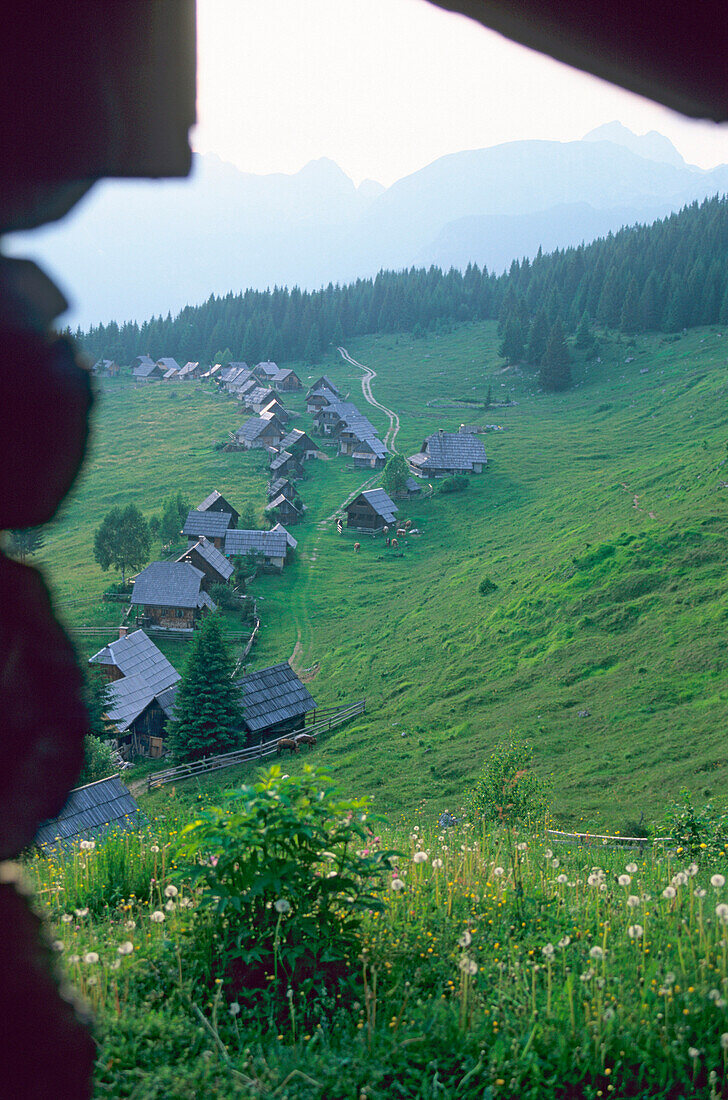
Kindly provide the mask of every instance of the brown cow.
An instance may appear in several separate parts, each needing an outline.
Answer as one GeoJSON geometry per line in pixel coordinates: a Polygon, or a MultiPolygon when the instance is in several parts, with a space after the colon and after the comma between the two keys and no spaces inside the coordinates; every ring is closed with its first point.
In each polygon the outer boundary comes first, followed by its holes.
{"type": "Polygon", "coordinates": [[[300,748],[296,741],[290,738],[282,738],[278,740],[276,752],[280,756],[285,749],[289,749],[292,754],[297,754],[300,750],[300,748]]]}
{"type": "Polygon", "coordinates": [[[296,736],[295,740],[299,746],[304,744],[309,746],[309,748],[317,744],[317,737],[314,735],[303,733],[296,736]]]}
{"type": "Polygon", "coordinates": [[[354,543],[354,550],[357,554],[360,550],[360,544],[358,541],[354,543]]]}

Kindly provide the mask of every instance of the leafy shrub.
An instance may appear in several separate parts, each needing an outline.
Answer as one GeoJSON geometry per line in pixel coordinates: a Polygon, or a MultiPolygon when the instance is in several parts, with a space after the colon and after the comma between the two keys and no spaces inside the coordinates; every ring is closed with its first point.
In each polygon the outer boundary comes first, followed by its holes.
{"type": "Polygon", "coordinates": [[[533,826],[543,821],[549,804],[545,784],[533,774],[533,750],[529,743],[513,739],[497,745],[474,784],[469,799],[469,810],[473,817],[486,823],[500,824],[506,826],[533,826]]]}
{"type": "Polygon", "coordinates": [[[444,479],[439,486],[439,493],[454,493],[466,490],[469,486],[469,478],[465,475],[459,474],[444,479]]]}
{"type": "Polygon", "coordinates": [[[200,902],[189,938],[188,951],[204,981],[222,978],[228,992],[257,1004],[263,990],[271,998],[273,1010],[285,1008],[288,987],[316,996],[341,985],[355,963],[361,945],[356,934],[365,911],[382,911],[384,906],[371,890],[380,885],[389,853],[367,849],[367,799],[342,800],[329,776],[306,765],[301,776],[283,776],[280,766],[273,766],[254,784],[224,794],[220,805],[207,808],[181,832],[176,860],[191,864],[191,875],[198,882],[200,902]]]}
{"type": "Polygon", "coordinates": [[[226,610],[237,610],[239,606],[239,601],[229,586],[223,583],[219,583],[211,586],[210,595],[219,608],[226,610]]]}
{"type": "Polygon", "coordinates": [[[728,847],[728,810],[715,810],[709,801],[700,811],[693,805],[692,794],[684,787],[680,792],[680,800],[667,810],[660,827],[660,835],[669,836],[677,847],[693,858],[711,858],[723,857],[728,847]]]}
{"type": "Polygon", "coordinates": [[[497,590],[497,584],[488,577],[486,577],[481,580],[478,587],[478,591],[481,596],[486,596],[497,590]]]}
{"type": "Polygon", "coordinates": [[[82,771],[75,785],[80,786],[98,781],[114,774],[118,769],[113,760],[111,746],[97,737],[89,733],[84,740],[84,763],[82,771]]]}
{"type": "Polygon", "coordinates": [[[133,593],[133,584],[129,581],[123,583],[120,581],[111,583],[104,591],[104,595],[129,594],[133,593]]]}

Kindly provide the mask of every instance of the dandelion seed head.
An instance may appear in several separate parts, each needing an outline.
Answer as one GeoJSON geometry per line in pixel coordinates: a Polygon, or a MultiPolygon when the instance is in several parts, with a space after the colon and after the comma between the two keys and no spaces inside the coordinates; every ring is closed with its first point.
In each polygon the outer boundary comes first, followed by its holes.
{"type": "Polygon", "coordinates": [[[426,851],[416,851],[413,857],[413,861],[416,865],[427,861],[428,857],[426,851]]]}
{"type": "Polygon", "coordinates": [[[637,864],[633,862],[629,862],[626,866],[625,870],[632,875],[636,874],[638,870],[637,864]]]}
{"type": "Polygon", "coordinates": [[[91,951],[84,954],[83,959],[84,963],[92,965],[99,962],[99,957],[98,953],[91,951]]]}
{"type": "Polygon", "coordinates": [[[279,898],[274,902],[274,907],[278,913],[283,914],[290,912],[291,908],[290,902],[285,898],[279,898]]]}
{"type": "Polygon", "coordinates": [[[117,953],[122,956],[130,955],[133,951],[133,943],[130,941],[126,941],[121,943],[117,949],[117,953]]]}
{"type": "Polygon", "coordinates": [[[644,930],[642,926],[638,924],[633,924],[628,927],[628,934],[631,939],[640,939],[643,935],[644,930]]]}
{"type": "Polygon", "coordinates": [[[712,875],[710,881],[712,886],[717,889],[722,888],[725,884],[725,877],[721,874],[717,873],[712,875]]]}
{"type": "Polygon", "coordinates": [[[432,862],[433,869],[438,870],[443,867],[443,861],[439,858],[435,858],[432,862]]]}
{"type": "Polygon", "coordinates": [[[618,885],[625,887],[630,885],[632,880],[630,875],[625,873],[618,876],[618,885]]]}
{"type": "Polygon", "coordinates": [[[391,882],[391,889],[395,891],[399,891],[403,889],[405,885],[404,881],[398,877],[394,877],[391,882]]]}
{"type": "Polygon", "coordinates": [[[493,869],[494,876],[501,877],[505,875],[505,871],[503,867],[498,866],[493,869]]]}
{"type": "Polygon", "coordinates": [[[167,898],[176,898],[178,895],[178,891],[177,887],[170,883],[165,889],[164,893],[167,898]]]}
{"type": "Polygon", "coordinates": [[[676,889],[672,885],[668,885],[662,892],[662,896],[667,899],[672,899],[676,897],[676,889]]]}
{"type": "Polygon", "coordinates": [[[161,910],[157,910],[150,914],[150,920],[155,923],[161,923],[165,921],[165,914],[161,910]]]}
{"type": "Polygon", "coordinates": [[[589,956],[593,959],[601,959],[604,957],[605,953],[604,949],[599,945],[594,944],[589,951],[589,956]]]}

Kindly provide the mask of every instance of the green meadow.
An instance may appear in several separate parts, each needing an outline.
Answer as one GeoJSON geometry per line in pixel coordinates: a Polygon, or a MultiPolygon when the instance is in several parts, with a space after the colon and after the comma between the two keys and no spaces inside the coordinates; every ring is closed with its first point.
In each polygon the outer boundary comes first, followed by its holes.
{"type": "MultiPolygon", "coordinates": [[[[554,819],[565,826],[626,831],[657,818],[684,785],[702,800],[722,794],[728,781],[726,738],[726,529],[728,436],[725,339],[717,330],[693,330],[681,337],[602,338],[600,362],[574,360],[574,388],[562,395],[542,395],[531,371],[502,367],[494,324],[463,324],[449,334],[416,339],[403,335],[362,338],[347,345],[351,355],[377,372],[372,393],[402,419],[396,448],[409,455],[436,429],[456,430],[460,423],[503,426],[483,436],[490,467],[463,492],[400,503],[400,515],[422,533],[400,541],[400,554],[385,549],[382,537],[337,535],[332,515],[368,476],[324,446],[325,459],[309,463],[299,492],[307,508],[305,522],[294,529],[299,551],[282,576],[261,577],[251,586],[264,622],[249,668],[292,658],[321,707],[366,697],[367,718],[330,734],[316,753],[349,794],[372,795],[374,808],[393,819],[421,807],[427,816],[462,805],[463,792],[493,746],[512,730],[532,740],[538,772],[552,784],[554,819]],[[497,587],[485,596],[478,591],[485,577],[497,587]]],[[[193,507],[215,487],[238,506],[250,501],[262,520],[268,466],[261,452],[225,454],[213,448],[241,421],[237,403],[207,386],[134,385],[128,377],[100,383],[90,454],[83,474],[37,558],[49,579],[59,611],[85,654],[104,641],[82,630],[108,626],[110,641],[121,618],[120,605],[101,603],[101,593],[114,578],[92,562],[93,531],[111,506],[136,502],[147,516],[160,512],[164,498],[180,490],[193,507]]],[[[313,367],[296,366],[305,383],[325,370],[385,435],[388,418],[364,402],[358,370],[332,353],[313,367]]],[[[163,645],[175,665],[183,668],[186,642],[163,645]]],[[[310,428],[301,396],[285,402],[301,414],[292,425],[310,428]]]]}

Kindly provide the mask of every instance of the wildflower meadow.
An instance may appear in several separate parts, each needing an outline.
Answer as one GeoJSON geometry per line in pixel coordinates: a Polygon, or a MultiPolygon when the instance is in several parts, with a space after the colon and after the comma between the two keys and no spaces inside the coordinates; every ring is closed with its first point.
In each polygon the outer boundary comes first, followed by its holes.
{"type": "Polygon", "coordinates": [[[95,1017],[97,1095],[144,1098],[211,1096],[365,1098],[728,1097],[728,895],[725,852],[647,841],[638,849],[553,843],[544,829],[508,826],[479,818],[440,829],[435,821],[394,827],[372,817],[366,800],[342,799],[328,777],[309,768],[291,778],[275,767],[213,805],[194,803],[174,821],[168,816],[143,830],[83,844],[49,858],[34,856],[12,871],[33,890],[64,976],[95,1017]]]}

